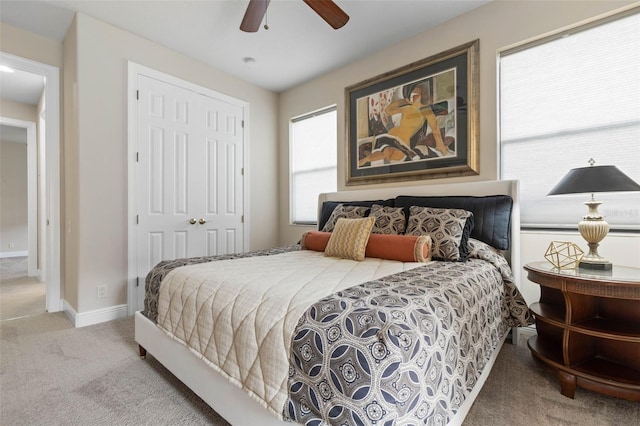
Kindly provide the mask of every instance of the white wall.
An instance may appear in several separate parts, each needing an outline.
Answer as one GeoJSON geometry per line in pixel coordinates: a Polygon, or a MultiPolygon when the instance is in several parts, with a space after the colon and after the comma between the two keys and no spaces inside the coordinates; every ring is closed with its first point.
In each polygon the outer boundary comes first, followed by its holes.
{"type": "Polygon", "coordinates": [[[277,205],[274,200],[278,191],[276,168],[277,156],[277,94],[245,82],[209,66],[118,28],[78,13],[65,42],[65,111],[75,116],[66,118],[65,169],[67,184],[65,209],[68,244],[65,251],[66,263],[66,300],[76,312],[81,313],[126,303],[127,246],[127,64],[129,60],[248,102],[250,106],[249,149],[250,162],[245,168],[249,182],[251,206],[248,216],[250,220],[250,249],[257,249],[277,245],[277,227],[263,225],[277,223],[277,205]],[[96,299],[96,285],[108,285],[107,298],[96,299]]]}
{"type": "Polygon", "coordinates": [[[2,117],[31,122],[37,122],[36,118],[37,116],[37,111],[36,106],[7,99],[0,98],[0,116],[2,117]]]}
{"type": "Polygon", "coordinates": [[[38,35],[8,24],[0,22],[0,51],[57,67],[62,67],[63,58],[62,53],[62,43],[52,39],[38,35]]]}
{"type": "MultiPolygon", "coordinates": [[[[443,179],[438,179],[437,183],[456,182],[478,180],[493,180],[499,177],[498,163],[497,108],[497,51],[589,19],[633,3],[629,1],[555,1],[497,0],[389,48],[282,93],[280,101],[280,192],[280,244],[288,244],[297,241],[303,232],[313,228],[289,225],[289,136],[288,127],[290,118],[333,104],[337,104],[338,122],[338,189],[358,189],[363,187],[352,186],[345,188],[346,155],[345,98],[344,88],[349,86],[476,39],[480,41],[479,67],[480,81],[480,164],[478,176],[443,179]]],[[[377,186],[394,186],[389,184],[377,186]]]]}
{"type": "Polygon", "coordinates": [[[79,169],[78,122],[79,118],[77,90],[77,32],[75,20],[69,28],[63,43],[64,71],[62,76],[63,102],[63,121],[64,143],[62,144],[63,172],[64,179],[61,185],[63,211],[62,218],[62,232],[64,243],[61,261],[64,271],[63,290],[62,294],[65,301],[75,310],[78,305],[78,259],[79,247],[78,234],[73,227],[66,225],[77,223],[80,212],[78,201],[79,189],[79,169]]]}
{"type": "MultiPolygon", "coordinates": [[[[23,252],[28,251],[28,234],[27,211],[28,207],[27,174],[27,144],[23,143],[4,141],[0,141],[0,192],[1,196],[0,209],[0,253],[23,252]]],[[[25,132],[25,143],[26,141],[26,130],[25,132]]]]}

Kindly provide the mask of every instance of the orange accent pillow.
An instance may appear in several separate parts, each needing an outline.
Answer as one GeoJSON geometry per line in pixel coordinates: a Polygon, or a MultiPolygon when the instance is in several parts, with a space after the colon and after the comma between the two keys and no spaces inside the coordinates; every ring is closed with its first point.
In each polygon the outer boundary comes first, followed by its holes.
{"type": "Polygon", "coordinates": [[[418,236],[385,234],[371,234],[365,252],[365,256],[407,262],[427,262],[431,260],[431,237],[427,235],[418,236]]]}
{"type": "Polygon", "coordinates": [[[331,234],[330,232],[316,231],[308,231],[303,234],[301,240],[301,248],[304,250],[308,250],[319,251],[324,252],[330,238],[331,234]]]}
{"type": "MultiPolygon", "coordinates": [[[[431,238],[427,235],[420,236],[402,235],[376,234],[371,234],[366,247],[365,256],[407,262],[426,262],[431,260],[431,238]]],[[[310,231],[303,234],[301,241],[301,245],[302,249],[318,251],[324,251],[331,235],[329,232],[314,231],[310,231]]]]}

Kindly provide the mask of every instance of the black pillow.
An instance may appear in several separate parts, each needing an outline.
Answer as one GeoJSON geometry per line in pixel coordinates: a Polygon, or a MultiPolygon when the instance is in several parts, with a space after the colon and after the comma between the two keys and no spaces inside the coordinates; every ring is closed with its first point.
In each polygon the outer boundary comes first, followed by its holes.
{"type": "Polygon", "coordinates": [[[395,207],[405,207],[405,215],[408,219],[410,206],[417,206],[443,208],[456,208],[471,211],[474,215],[474,226],[471,232],[471,237],[484,242],[500,250],[509,250],[509,230],[513,199],[507,195],[477,196],[429,196],[425,197],[407,196],[398,196],[395,200],[395,207]]]}
{"type": "MultiPolygon", "coordinates": [[[[394,205],[394,199],[390,199],[386,200],[362,201],[341,202],[339,201],[325,201],[322,205],[320,214],[320,218],[317,229],[319,230],[323,229],[324,226],[330,217],[334,209],[340,204],[347,206],[364,206],[370,208],[374,204],[393,207],[394,205]]],[[[369,212],[365,215],[368,216],[369,212]]]]}

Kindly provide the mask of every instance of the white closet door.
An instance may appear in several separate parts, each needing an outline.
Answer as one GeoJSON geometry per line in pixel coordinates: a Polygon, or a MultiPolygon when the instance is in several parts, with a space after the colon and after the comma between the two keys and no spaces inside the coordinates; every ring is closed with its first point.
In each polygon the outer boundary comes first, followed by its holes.
{"type": "MultiPolygon", "coordinates": [[[[142,283],[148,271],[161,261],[178,258],[223,254],[243,251],[243,159],[242,108],[153,78],[138,75],[138,114],[137,209],[138,213],[137,240],[138,275],[142,283]]],[[[144,285],[139,285],[138,298],[141,304],[144,297],[144,285]]]]}
{"type": "Polygon", "coordinates": [[[201,109],[204,119],[203,128],[204,150],[203,161],[205,177],[202,181],[206,198],[202,198],[203,205],[200,210],[202,214],[197,220],[203,219],[207,222],[202,226],[206,233],[206,255],[233,253],[242,251],[243,243],[243,156],[242,111],[240,107],[200,95],[201,109]]]}

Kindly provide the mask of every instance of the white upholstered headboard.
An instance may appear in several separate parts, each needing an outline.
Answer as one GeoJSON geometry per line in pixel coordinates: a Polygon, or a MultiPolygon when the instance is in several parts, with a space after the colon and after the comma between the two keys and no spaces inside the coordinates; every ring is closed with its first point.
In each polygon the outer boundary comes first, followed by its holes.
{"type": "Polygon", "coordinates": [[[509,232],[510,240],[509,248],[505,254],[510,264],[519,287],[518,277],[520,276],[520,222],[519,199],[519,183],[515,180],[507,180],[505,181],[487,181],[446,184],[436,184],[388,187],[372,189],[352,190],[320,194],[318,204],[318,218],[320,214],[322,205],[325,201],[359,201],[387,199],[402,196],[474,196],[509,195],[513,200],[509,232]]]}

